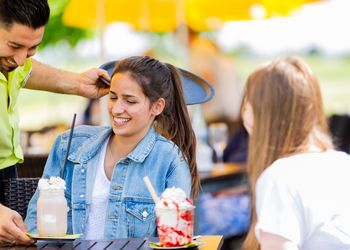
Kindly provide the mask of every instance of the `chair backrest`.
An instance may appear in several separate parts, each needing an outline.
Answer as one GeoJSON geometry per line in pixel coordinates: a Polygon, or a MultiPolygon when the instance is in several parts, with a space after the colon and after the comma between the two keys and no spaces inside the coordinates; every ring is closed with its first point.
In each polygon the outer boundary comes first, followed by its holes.
{"type": "Polygon", "coordinates": [[[329,128],[333,138],[335,144],[339,149],[340,150],[350,153],[350,115],[332,115],[329,120],[329,128]]]}
{"type": "MultiPolygon", "coordinates": [[[[184,98],[187,105],[198,104],[206,102],[212,99],[215,93],[214,88],[204,79],[193,73],[183,69],[177,68],[179,70],[181,78],[182,78],[184,94],[184,98]]],[[[114,60],[105,63],[99,67],[109,72],[110,77],[113,73],[115,65],[118,61],[114,60]]],[[[103,80],[104,83],[109,84],[106,80],[103,80]]]]}
{"type": "Polygon", "coordinates": [[[5,205],[10,208],[16,211],[25,219],[28,204],[30,200],[35,192],[40,178],[12,178],[14,179],[4,180],[3,185],[4,183],[5,199],[5,205]]]}

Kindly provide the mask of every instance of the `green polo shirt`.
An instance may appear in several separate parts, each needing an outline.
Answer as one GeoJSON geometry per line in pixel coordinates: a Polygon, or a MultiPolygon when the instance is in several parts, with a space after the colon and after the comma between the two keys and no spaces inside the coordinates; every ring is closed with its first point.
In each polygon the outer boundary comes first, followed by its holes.
{"type": "Polygon", "coordinates": [[[8,74],[8,80],[0,71],[0,114],[1,118],[0,125],[0,170],[18,163],[23,162],[23,152],[20,145],[19,115],[17,104],[17,99],[21,88],[27,79],[32,67],[31,61],[28,57],[24,66],[16,68],[16,69],[8,74]]]}

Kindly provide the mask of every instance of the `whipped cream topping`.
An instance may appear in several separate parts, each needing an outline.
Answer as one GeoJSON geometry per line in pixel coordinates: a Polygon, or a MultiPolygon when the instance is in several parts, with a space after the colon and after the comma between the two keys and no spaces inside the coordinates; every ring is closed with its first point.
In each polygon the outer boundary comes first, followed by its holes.
{"type": "Polygon", "coordinates": [[[156,205],[156,208],[161,209],[189,209],[194,208],[193,203],[189,198],[187,198],[185,193],[181,188],[177,188],[173,187],[171,188],[167,188],[162,194],[159,200],[156,205]]]}
{"type": "Polygon", "coordinates": [[[56,189],[54,190],[63,189],[64,191],[66,185],[65,180],[59,177],[50,177],[50,179],[45,179],[41,178],[38,183],[39,190],[49,190],[56,189]]]}

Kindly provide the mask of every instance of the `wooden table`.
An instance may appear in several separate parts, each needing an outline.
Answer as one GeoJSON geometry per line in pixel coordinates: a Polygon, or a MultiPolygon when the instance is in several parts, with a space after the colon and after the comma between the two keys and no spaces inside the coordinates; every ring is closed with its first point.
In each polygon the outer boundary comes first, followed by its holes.
{"type": "Polygon", "coordinates": [[[247,172],[245,164],[231,163],[215,163],[212,170],[208,172],[200,172],[200,176],[202,188],[203,192],[213,192],[217,191],[221,189],[233,187],[247,182],[247,172]]]}
{"type": "MultiPolygon", "coordinates": [[[[17,250],[25,250],[48,249],[53,250],[57,249],[62,250],[74,249],[75,250],[84,250],[88,249],[95,250],[100,250],[104,249],[109,250],[138,250],[149,250],[153,249],[149,247],[149,241],[153,241],[155,242],[159,239],[155,238],[145,239],[134,238],[129,239],[123,239],[104,241],[92,241],[76,240],[72,242],[52,242],[38,241],[36,245],[30,246],[20,246],[4,247],[0,247],[0,249],[17,250]]],[[[197,248],[203,250],[220,250],[222,246],[223,242],[223,236],[215,235],[211,236],[201,236],[200,240],[205,243],[197,248]]]]}

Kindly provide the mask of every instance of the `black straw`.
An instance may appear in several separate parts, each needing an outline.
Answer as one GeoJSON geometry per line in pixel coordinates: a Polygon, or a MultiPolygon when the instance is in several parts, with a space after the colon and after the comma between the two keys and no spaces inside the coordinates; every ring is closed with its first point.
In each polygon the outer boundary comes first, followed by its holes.
{"type": "Polygon", "coordinates": [[[61,174],[61,175],[63,178],[64,179],[65,170],[68,158],[71,142],[72,138],[75,125],[76,115],[76,113],[74,113],[73,119],[72,121],[70,133],[67,147],[65,159],[61,174]]]}

